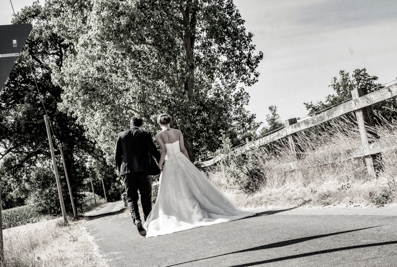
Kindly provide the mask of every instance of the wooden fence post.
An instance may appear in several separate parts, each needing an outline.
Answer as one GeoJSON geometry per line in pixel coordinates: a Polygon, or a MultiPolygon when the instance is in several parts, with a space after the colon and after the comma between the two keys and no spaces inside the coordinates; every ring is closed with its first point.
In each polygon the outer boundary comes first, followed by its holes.
{"type": "MultiPolygon", "coordinates": [[[[373,119],[373,115],[371,119],[370,116],[373,113],[369,111],[365,108],[355,111],[357,122],[359,129],[362,145],[362,146],[364,150],[369,149],[369,142],[366,129],[365,128],[365,116],[367,116],[367,123],[370,123],[374,125],[373,119]]],[[[373,158],[371,155],[369,155],[364,157],[365,162],[367,169],[368,174],[371,176],[375,177],[376,175],[373,158]]],[[[367,93],[366,90],[356,88],[351,91],[351,92],[353,100],[357,99],[367,93]]]]}
{"type": "MultiPolygon", "coordinates": [[[[368,141],[370,144],[381,138],[380,137],[375,128],[375,121],[372,106],[370,106],[363,109],[364,120],[365,124],[369,126],[366,130],[369,135],[370,139],[368,141]]],[[[374,168],[376,175],[383,169],[382,158],[382,153],[372,154],[371,156],[373,160],[374,168]]],[[[363,89],[358,89],[358,94],[360,97],[364,95],[368,94],[368,92],[366,88],[361,88],[363,89]]]]}
{"type": "Polygon", "coordinates": [[[67,183],[69,193],[72,206],[74,217],[75,220],[77,220],[77,213],[73,197],[72,190],[71,188],[69,179],[67,170],[66,165],[62,148],[62,146],[60,143],[59,146],[58,145],[60,151],[63,163],[64,170],[67,183]]]}
{"type": "Polygon", "coordinates": [[[226,179],[224,165],[223,166],[223,161],[221,158],[220,163],[222,175],[222,178],[225,180],[226,179]]]}
{"type": "Polygon", "coordinates": [[[49,124],[49,119],[47,115],[44,115],[44,117],[47,133],[49,141],[50,148],[53,164],[56,181],[58,190],[59,197],[62,213],[64,219],[64,223],[66,224],[68,223],[66,215],[66,211],[65,209],[61,186],[60,182],[59,175],[56,163],[55,155],[52,141],[52,137],[49,124]]]}
{"type": "MultiPolygon", "coordinates": [[[[291,135],[288,135],[288,140],[289,146],[291,151],[295,157],[295,158],[300,159],[302,158],[302,151],[303,153],[301,146],[300,147],[296,140],[296,135],[294,134],[291,135]]],[[[297,118],[292,118],[285,121],[285,126],[287,127],[289,126],[297,123],[297,118]]]]}

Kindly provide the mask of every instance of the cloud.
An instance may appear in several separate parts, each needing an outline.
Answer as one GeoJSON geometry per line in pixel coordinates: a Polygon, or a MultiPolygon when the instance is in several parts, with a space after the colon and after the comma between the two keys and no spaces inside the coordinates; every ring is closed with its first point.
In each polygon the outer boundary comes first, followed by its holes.
{"type": "Polygon", "coordinates": [[[258,50],[262,51],[267,55],[260,64],[258,69],[261,74],[258,83],[247,89],[251,96],[250,103],[248,109],[257,115],[259,121],[265,121],[265,113],[263,107],[270,106],[276,101],[281,117],[285,118],[304,115],[303,102],[324,100],[325,96],[334,92],[328,87],[333,76],[337,76],[340,70],[352,71],[357,68],[366,68],[370,74],[379,76],[381,82],[386,82],[396,77],[397,68],[395,64],[397,57],[395,50],[397,46],[397,36],[395,32],[397,25],[397,1],[381,0],[314,0],[234,0],[243,17],[246,21],[246,29],[254,33],[253,41],[258,50]]]}
{"type": "Polygon", "coordinates": [[[326,31],[337,31],[347,29],[361,28],[365,26],[370,26],[388,23],[397,23],[397,1],[392,0],[308,0],[236,0],[234,2],[240,11],[243,17],[250,21],[251,26],[248,30],[257,35],[271,39],[287,38],[294,36],[314,35],[326,31]]]}
{"type": "Polygon", "coordinates": [[[396,21],[397,5],[397,1],[384,0],[380,1],[378,0],[329,0],[325,1],[313,2],[308,5],[300,6],[296,11],[297,16],[295,16],[293,22],[302,25],[312,28],[316,28],[322,30],[342,29],[366,26],[381,23],[388,21],[396,21]]]}

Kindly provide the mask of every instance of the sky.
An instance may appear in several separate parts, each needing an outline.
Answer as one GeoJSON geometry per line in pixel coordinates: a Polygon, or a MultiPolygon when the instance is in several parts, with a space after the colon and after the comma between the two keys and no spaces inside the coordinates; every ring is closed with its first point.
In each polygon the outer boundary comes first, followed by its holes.
{"type": "MultiPolygon", "coordinates": [[[[340,69],[351,73],[358,68],[366,68],[369,74],[379,76],[379,83],[387,83],[397,78],[397,1],[393,0],[233,0],[245,21],[246,30],[254,34],[253,41],[258,51],[263,51],[264,57],[257,70],[261,73],[258,83],[246,89],[251,97],[247,110],[257,115],[257,122],[265,122],[269,113],[268,106],[276,105],[282,121],[292,118],[304,118],[308,113],[304,106],[303,102],[315,102],[324,100],[326,96],[334,92],[329,86],[333,77],[338,76],[340,69]]],[[[0,0],[0,25],[9,24],[13,14],[9,0],[0,0]]],[[[16,12],[25,6],[31,4],[33,0],[12,0],[16,12]]]]}

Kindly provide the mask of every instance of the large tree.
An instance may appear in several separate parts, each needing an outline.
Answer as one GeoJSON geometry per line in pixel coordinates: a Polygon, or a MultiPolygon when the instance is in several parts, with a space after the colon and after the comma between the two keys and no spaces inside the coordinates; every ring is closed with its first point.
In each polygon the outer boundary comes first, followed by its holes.
{"type": "MultiPolygon", "coordinates": [[[[62,143],[69,176],[76,202],[81,206],[81,193],[84,188],[84,182],[87,177],[86,158],[93,158],[105,164],[104,158],[100,151],[96,150],[94,143],[86,138],[84,128],[77,123],[75,119],[65,113],[58,110],[57,105],[61,100],[62,88],[52,83],[51,75],[53,66],[61,67],[64,60],[64,54],[74,48],[73,44],[56,34],[49,19],[49,10],[35,3],[31,6],[25,8],[14,17],[13,23],[33,23],[33,29],[26,43],[25,48],[16,62],[7,82],[0,92],[0,158],[2,162],[0,173],[6,208],[24,204],[29,198],[44,212],[60,212],[59,204],[54,175],[51,168],[51,158],[43,115],[48,114],[51,120],[55,144],[62,143]]],[[[57,146],[55,146],[65,197],[65,202],[69,208],[70,204],[62,165],[57,146]]]]}
{"type": "Polygon", "coordinates": [[[69,1],[52,0],[46,3],[52,6],[55,30],[67,40],[76,44],[74,52],[68,53],[64,64],[53,76],[64,90],[62,108],[73,114],[86,128],[90,137],[94,139],[110,159],[113,152],[114,135],[128,126],[128,117],[134,114],[146,118],[149,130],[155,130],[155,118],[161,111],[174,115],[175,126],[184,132],[187,148],[192,161],[195,153],[203,154],[206,150],[213,151],[221,145],[218,138],[220,130],[228,131],[235,122],[249,128],[255,117],[244,109],[249,97],[242,86],[250,86],[256,82],[259,74],[256,69],[262,57],[262,52],[254,55],[255,47],[252,43],[252,34],[246,32],[244,21],[231,0],[164,0],[152,1],[146,0],[124,1],[117,0],[69,1]]]}

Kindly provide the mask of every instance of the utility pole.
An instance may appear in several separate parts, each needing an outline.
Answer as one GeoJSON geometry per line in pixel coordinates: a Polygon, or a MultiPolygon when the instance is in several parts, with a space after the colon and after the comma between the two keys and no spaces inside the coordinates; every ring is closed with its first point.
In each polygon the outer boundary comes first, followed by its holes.
{"type": "Polygon", "coordinates": [[[47,134],[48,136],[51,153],[53,164],[56,181],[58,190],[59,197],[62,213],[64,219],[64,223],[67,224],[68,222],[67,220],[65,207],[61,187],[58,170],[57,168],[54,150],[53,145],[51,131],[50,133],[49,119],[47,115],[44,115],[44,118],[46,126],[47,134]]]}
{"type": "Polygon", "coordinates": [[[67,183],[70,197],[71,202],[74,216],[74,219],[77,220],[77,213],[75,205],[74,200],[70,183],[67,170],[66,165],[62,148],[62,146],[60,143],[59,146],[58,145],[60,151],[63,163],[64,170],[67,183]]]}
{"type": "Polygon", "coordinates": [[[95,207],[97,205],[96,200],[94,188],[92,180],[92,178],[90,178],[91,185],[92,189],[92,192],[94,197],[95,207]]]}
{"type": "Polygon", "coordinates": [[[102,178],[102,182],[104,194],[105,202],[107,202],[107,199],[105,187],[103,179],[102,178]]]}
{"type": "Polygon", "coordinates": [[[4,261],[4,256],[3,239],[2,222],[2,209],[1,192],[1,185],[0,188],[0,263],[1,266],[4,261]]]}

